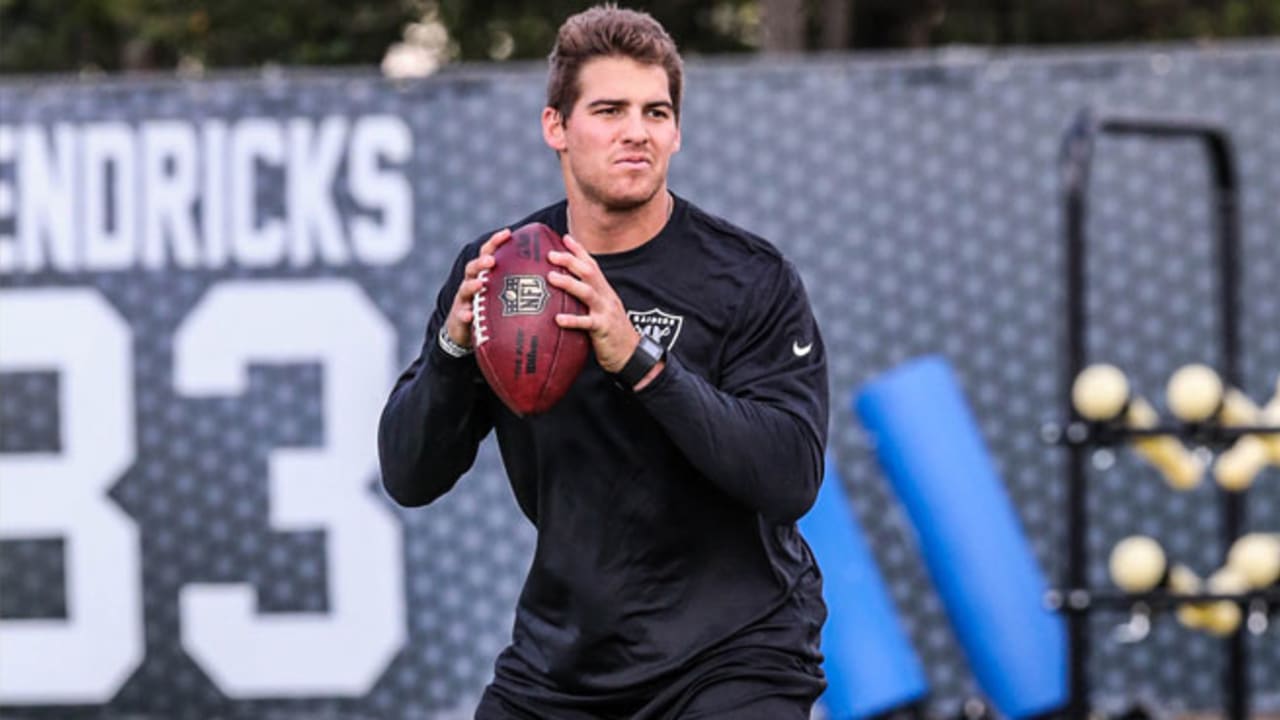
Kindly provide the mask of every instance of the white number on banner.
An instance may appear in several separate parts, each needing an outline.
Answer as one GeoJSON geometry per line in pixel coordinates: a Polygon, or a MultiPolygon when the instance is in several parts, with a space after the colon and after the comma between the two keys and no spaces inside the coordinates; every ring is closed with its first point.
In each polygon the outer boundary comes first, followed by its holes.
{"type": "Polygon", "coordinates": [[[367,488],[376,468],[374,435],[383,400],[393,378],[395,335],[392,327],[354,283],[335,280],[229,282],[216,286],[180,327],[175,340],[175,384],[180,394],[236,396],[246,391],[250,364],[320,363],[322,375],[325,444],[319,448],[278,449],[268,459],[271,528],[280,531],[325,531],[330,613],[257,613],[255,588],[249,584],[192,584],[183,589],[180,600],[183,646],[230,698],[356,695],[367,694],[405,639],[402,541],[397,519],[367,488]]]}
{"type": "Polygon", "coordinates": [[[95,291],[86,289],[0,290],[0,372],[56,372],[59,379],[60,452],[0,453],[0,540],[61,539],[65,550],[66,619],[13,618],[0,620],[0,704],[95,703],[111,700],[140,662],[144,653],[139,536],[135,523],[105,494],[136,458],[130,333],[125,322],[95,291]]]}

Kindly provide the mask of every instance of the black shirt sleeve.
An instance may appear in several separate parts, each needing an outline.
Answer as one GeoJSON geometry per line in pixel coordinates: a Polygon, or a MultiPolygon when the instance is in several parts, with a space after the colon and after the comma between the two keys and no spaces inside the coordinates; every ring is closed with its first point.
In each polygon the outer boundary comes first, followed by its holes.
{"type": "Polygon", "coordinates": [[[637,395],[690,462],[726,494],[758,511],[763,517],[778,524],[792,524],[814,503],[822,475],[828,413],[827,371],[823,344],[799,275],[787,261],[776,258],[757,286],[760,290],[747,294],[737,312],[738,322],[723,344],[718,382],[714,384],[683,366],[676,356],[669,354],[665,369],[637,395]]]}
{"type": "Polygon", "coordinates": [[[471,243],[458,256],[447,280],[439,293],[420,354],[399,377],[383,410],[378,429],[378,447],[383,486],[394,500],[403,506],[418,506],[430,503],[451,489],[474,462],[480,443],[493,426],[487,401],[488,388],[484,383],[473,355],[455,359],[440,348],[436,337],[446,319],[463,276],[466,263],[478,254],[479,243],[471,243]]]}

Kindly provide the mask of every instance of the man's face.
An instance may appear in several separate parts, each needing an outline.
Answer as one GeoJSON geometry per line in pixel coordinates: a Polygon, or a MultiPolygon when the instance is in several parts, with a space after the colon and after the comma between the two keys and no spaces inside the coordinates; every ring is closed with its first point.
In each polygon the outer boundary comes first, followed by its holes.
{"type": "Polygon", "coordinates": [[[568,170],[567,182],[575,184],[588,200],[599,203],[611,210],[628,210],[642,205],[664,189],[670,158],[679,148],[680,136],[665,71],[661,66],[642,64],[626,57],[598,57],[584,64],[578,77],[580,95],[567,120],[549,108],[543,114],[544,136],[549,146],[560,152],[568,170]]]}

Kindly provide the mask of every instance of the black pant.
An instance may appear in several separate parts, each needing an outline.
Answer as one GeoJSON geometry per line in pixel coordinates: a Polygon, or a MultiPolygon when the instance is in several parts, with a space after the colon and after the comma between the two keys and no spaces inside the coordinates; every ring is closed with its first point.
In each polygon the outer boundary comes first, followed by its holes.
{"type": "Polygon", "coordinates": [[[650,680],[646,686],[610,695],[564,693],[504,672],[502,657],[495,670],[495,680],[486,690],[476,712],[476,720],[808,720],[814,702],[827,686],[817,650],[824,611],[818,594],[797,592],[772,612],[663,677],[650,680]]]}
{"type": "MultiPolygon", "coordinates": [[[[823,686],[818,685],[806,692],[788,694],[776,685],[753,678],[726,680],[694,687],[678,697],[657,698],[638,712],[634,717],[668,720],[808,720],[812,706],[823,686]]],[[[475,715],[476,720],[600,720],[627,717],[622,715],[601,716],[563,708],[546,709],[526,707],[516,699],[507,699],[491,687],[486,689],[475,715]]]]}

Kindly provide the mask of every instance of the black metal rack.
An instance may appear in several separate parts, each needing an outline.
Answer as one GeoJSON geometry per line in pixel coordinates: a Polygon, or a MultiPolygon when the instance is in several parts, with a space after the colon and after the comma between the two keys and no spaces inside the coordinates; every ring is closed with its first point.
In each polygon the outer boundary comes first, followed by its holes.
{"type": "MultiPolygon", "coordinates": [[[[1086,257],[1086,195],[1093,152],[1098,136],[1111,135],[1200,140],[1204,144],[1210,164],[1218,248],[1219,375],[1227,387],[1241,387],[1239,324],[1239,220],[1235,160],[1227,132],[1203,122],[1137,117],[1097,117],[1087,110],[1081,113],[1064,140],[1061,158],[1065,207],[1066,359],[1062,381],[1062,397],[1069,423],[1049,439],[1068,448],[1068,544],[1065,588],[1050,592],[1049,604],[1065,613],[1068,627],[1069,718],[1086,718],[1089,709],[1087,665],[1089,654],[1088,619],[1092,610],[1132,608],[1139,602],[1160,612],[1189,599],[1158,592],[1138,597],[1089,588],[1087,578],[1086,454],[1093,448],[1122,443],[1138,435],[1168,434],[1216,449],[1223,449],[1241,435],[1264,428],[1228,428],[1214,422],[1136,430],[1085,422],[1071,403],[1071,385],[1086,363],[1085,261],[1086,257]]],[[[1222,680],[1229,718],[1244,720],[1249,710],[1248,648],[1242,628],[1223,641],[1227,659],[1222,680]]],[[[1222,493],[1220,497],[1222,553],[1239,536],[1245,516],[1246,493],[1222,493]]],[[[1247,607],[1276,608],[1280,603],[1280,591],[1266,590],[1239,597],[1193,596],[1199,600],[1231,599],[1247,607]]]]}

